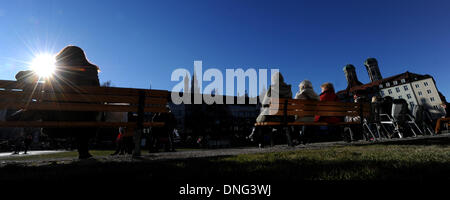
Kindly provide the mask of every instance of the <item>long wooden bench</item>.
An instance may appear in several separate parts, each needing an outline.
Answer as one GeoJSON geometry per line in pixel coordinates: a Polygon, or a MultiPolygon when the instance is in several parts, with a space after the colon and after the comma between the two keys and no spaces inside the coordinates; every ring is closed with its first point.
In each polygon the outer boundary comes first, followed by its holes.
{"type": "MultiPolygon", "coordinates": [[[[132,112],[137,113],[137,120],[134,122],[113,122],[91,121],[8,121],[0,122],[0,127],[81,127],[131,127],[136,129],[138,133],[136,137],[140,140],[140,130],[146,127],[164,126],[164,122],[144,122],[144,114],[149,112],[154,113],[162,112],[163,113],[168,112],[167,106],[169,92],[164,90],[153,90],[110,87],[93,87],[89,86],[83,87],[59,87],[43,83],[39,83],[34,85],[27,85],[14,81],[10,81],[0,80],[0,109],[4,109],[34,111],[81,111],[104,112],[132,112]]],[[[137,147],[135,155],[139,155],[141,150],[137,147]]]]}
{"type": "Polygon", "coordinates": [[[435,133],[438,134],[441,132],[441,128],[442,124],[446,123],[448,127],[450,124],[450,118],[439,118],[437,121],[435,129],[435,133]]]}
{"type": "MultiPolygon", "coordinates": [[[[362,126],[363,120],[348,122],[329,123],[320,121],[319,122],[297,121],[288,121],[296,116],[300,118],[305,117],[313,117],[317,116],[326,117],[359,117],[359,119],[367,118],[370,114],[370,104],[343,102],[321,101],[315,101],[292,99],[272,99],[271,103],[269,106],[269,115],[278,116],[283,120],[279,121],[273,121],[259,122],[255,123],[255,127],[272,127],[307,126],[343,126],[358,125],[362,126]]],[[[291,142],[289,138],[287,142],[291,142]]]]}

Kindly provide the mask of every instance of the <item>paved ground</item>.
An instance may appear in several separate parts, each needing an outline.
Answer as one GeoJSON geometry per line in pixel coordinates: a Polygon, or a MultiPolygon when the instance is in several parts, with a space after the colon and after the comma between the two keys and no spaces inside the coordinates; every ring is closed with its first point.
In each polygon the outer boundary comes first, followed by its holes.
{"type": "Polygon", "coordinates": [[[0,158],[4,158],[6,157],[10,158],[19,157],[23,157],[37,155],[41,155],[57,153],[64,152],[66,151],[45,150],[41,150],[39,151],[28,151],[27,154],[23,154],[23,152],[20,152],[20,154],[13,154],[10,152],[8,152],[0,153],[0,158]]]}
{"type": "MultiPolygon", "coordinates": [[[[188,151],[168,152],[154,153],[148,154],[144,151],[142,157],[138,159],[133,158],[129,155],[115,156],[98,156],[81,162],[88,162],[93,160],[97,162],[125,162],[161,160],[176,159],[198,158],[222,156],[230,156],[242,154],[264,153],[269,152],[277,152],[298,150],[305,149],[315,149],[353,145],[365,145],[391,143],[393,144],[404,143],[411,143],[422,140],[433,140],[450,139],[450,133],[446,133],[435,136],[421,136],[413,138],[393,139],[371,142],[361,141],[349,143],[343,142],[330,142],[316,143],[304,145],[300,145],[293,147],[289,147],[285,145],[277,145],[273,147],[261,148],[254,147],[238,148],[215,149],[193,150],[188,151]]],[[[23,159],[13,160],[15,159],[0,160],[0,167],[11,164],[26,165],[38,166],[52,164],[67,164],[80,161],[75,157],[63,157],[65,158],[45,159],[23,159]]],[[[56,153],[63,152],[61,151],[33,151],[29,154],[25,155],[10,155],[12,153],[0,154],[0,158],[5,158],[29,156],[34,155],[56,153]]]]}

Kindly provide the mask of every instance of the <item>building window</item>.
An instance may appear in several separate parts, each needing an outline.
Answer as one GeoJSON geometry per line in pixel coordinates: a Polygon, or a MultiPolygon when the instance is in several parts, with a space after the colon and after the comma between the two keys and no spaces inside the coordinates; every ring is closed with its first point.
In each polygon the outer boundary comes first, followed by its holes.
{"type": "Polygon", "coordinates": [[[402,98],[401,94],[399,97],[398,95],[398,99],[402,99],[402,98]]]}
{"type": "Polygon", "coordinates": [[[432,102],[436,101],[435,100],[434,97],[431,97],[430,100],[432,102]]]}
{"type": "Polygon", "coordinates": [[[380,91],[381,96],[382,96],[386,95],[384,93],[384,91],[380,91]]]}
{"type": "Polygon", "coordinates": [[[422,96],[422,92],[420,90],[418,93],[419,96],[422,96]]]}
{"type": "Polygon", "coordinates": [[[418,88],[419,88],[420,85],[419,84],[415,84],[415,87],[418,88]]]}
{"type": "Polygon", "coordinates": [[[414,108],[414,102],[410,102],[411,109],[414,108]]]}
{"type": "Polygon", "coordinates": [[[388,89],[388,93],[391,94],[392,94],[392,90],[390,89],[388,89]]]}
{"type": "Polygon", "coordinates": [[[390,82],[386,83],[386,87],[390,87],[390,83],[388,83],[390,82]]]}
{"type": "Polygon", "coordinates": [[[421,99],[421,100],[424,105],[426,103],[426,99],[424,98],[421,99]]]}
{"type": "Polygon", "coordinates": [[[411,99],[412,98],[410,94],[407,94],[407,99],[411,99]]]}
{"type": "Polygon", "coordinates": [[[428,86],[428,82],[424,82],[424,86],[428,86]]]}
{"type": "Polygon", "coordinates": [[[406,82],[405,79],[401,79],[401,83],[405,83],[406,82]]]}
{"type": "Polygon", "coordinates": [[[408,90],[408,86],[406,84],[404,87],[405,92],[406,91],[408,90]]]}
{"type": "Polygon", "coordinates": [[[399,83],[397,81],[393,81],[393,84],[396,85],[399,83]]]}
{"type": "Polygon", "coordinates": [[[401,90],[397,87],[395,88],[397,93],[401,92],[399,91],[401,90]]]}
{"type": "Polygon", "coordinates": [[[431,90],[427,90],[427,93],[430,94],[431,94],[431,90]]]}
{"type": "Polygon", "coordinates": [[[383,85],[381,84],[380,83],[379,88],[383,88],[383,85]]]}

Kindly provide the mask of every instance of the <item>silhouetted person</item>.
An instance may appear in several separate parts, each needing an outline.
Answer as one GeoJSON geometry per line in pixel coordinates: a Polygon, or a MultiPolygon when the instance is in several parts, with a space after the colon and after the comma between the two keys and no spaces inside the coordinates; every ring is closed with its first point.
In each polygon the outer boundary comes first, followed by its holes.
{"type": "MultiPolygon", "coordinates": [[[[340,100],[339,99],[335,93],[334,87],[332,83],[327,82],[323,84],[322,83],[321,88],[320,101],[332,101],[337,102],[340,100]]],[[[341,121],[341,118],[337,117],[323,116],[315,116],[315,122],[337,123],[341,121]]],[[[333,126],[329,126],[327,127],[328,135],[334,138],[338,138],[339,131],[339,127],[333,126]]]]}
{"type": "MultiPolygon", "coordinates": [[[[332,83],[327,82],[321,85],[321,89],[322,93],[320,95],[320,101],[331,101],[338,102],[339,100],[336,94],[335,93],[334,87],[332,83]]],[[[320,122],[318,121],[332,123],[336,123],[341,121],[342,120],[337,117],[326,117],[316,116],[315,118],[315,122],[320,122]]]]}
{"type": "Polygon", "coordinates": [[[165,151],[175,151],[175,149],[173,143],[173,138],[174,140],[173,134],[176,124],[176,119],[171,111],[167,112],[169,113],[156,113],[153,117],[152,122],[164,122],[164,126],[162,127],[152,127],[151,132],[150,148],[149,151],[152,152],[158,152],[161,145],[164,145],[165,151]]]}
{"type": "Polygon", "coordinates": [[[24,128],[15,128],[15,134],[17,135],[13,136],[16,138],[13,140],[14,144],[14,152],[11,154],[19,154],[23,144],[24,140],[24,128]]]}
{"type": "Polygon", "coordinates": [[[33,137],[32,136],[31,134],[27,134],[24,139],[24,154],[28,154],[27,153],[32,142],[33,137]]]}
{"type": "Polygon", "coordinates": [[[449,104],[448,102],[444,102],[440,105],[445,112],[445,116],[443,117],[448,118],[450,117],[450,109],[449,104]]]}
{"type": "Polygon", "coordinates": [[[380,104],[381,104],[380,107],[380,114],[389,114],[387,115],[392,116],[392,110],[393,98],[389,96],[387,96],[383,98],[380,104]]]}
{"type": "Polygon", "coordinates": [[[119,155],[123,155],[125,153],[126,149],[123,139],[124,137],[124,130],[126,130],[122,127],[119,128],[119,133],[117,137],[115,142],[116,144],[116,149],[114,153],[110,155],[112,155],[113,156],[119,154],[119,155]]]}
{"type": "MultiPolygon", "coordinates": [[[[276,97],[279,98],[291,99],[292,97],[291,85],[285,84],[283,76],[278,72],[273,74],[271,78],[271,85],[265,95],[261,104],[262,104],[261,112],[255,121],[258,122],[275,121],[280,122],[284,120],[283,116],[270,115],[270,109],[271,99],[276,97]]],[[[257,140],[260,147],[264,147],[264,132],[271,132],[271,130],[267,128],[258,127],[257,136],[257,140]]],[[[294,121],[294,118],[288,118],[287,121],[294,121]]],[[[290,140],[290,136],[286,135],[288,140],[290,140]]],[[[271,144],[273,143],[273,139],[271,136],[271,144]]],[[[288,141],[290,146],[291,141],[288,141]]]]}
{"type": "MultiPolygon", "coordinates": [[[[295,99],[307,100],[312,101],[319,101],[320,99],[319,95],[316,94],[313,88],[313,87],[312,83],[308,80],[303,80],[299,85],[299,90],[296,94],[295,99]]],[[[302,134],[299,139],[300,139],[300,143],[306,144],[310,141],[313,130],[314,131],[313,127],[303,126],[301,127],[302,133],[302,134]]],[[[306,117],[300,117],[296,116],[296,121],[307,122],[313,122],[314,120],[314,116],[306,117]]]]}
{"type": "MultiPolygon", "coordinates": [[[[98,72],[99,68],[95,65],[90,63],[87,59],[83,50],[76,46],[67,46],[56,55],[56,69],[53,77],[49,79],[52,86],[55,90],[59,90],[62,88],[71,88],[71,89],[84,86],[100,86],[98,76],[98,72]]],[[[93,156],[89,153],[88,146],[89,138],[95,134],[97,129],[95,128],[44,128],[43,132],[52,136],[58,136],[62,134],[75,137],[80,160],[81,159],[85,159],[93,156]]],[[[95,121],[98,114],[97,112],[89,112],[67,111],[62,112],[56,111],[47,111],[42,119],[45,121],[95,121]]]]}
{"type": "Polygon", "coordinates": [[[406,131],[410,132],[410,130],[408,124],[408,119],[409,121],[408,115],[410,112],[408,108],[408,104],[406,100],[404,99],[395,99],[393,100],[392,109],[392,116],[395,120],[397,123],[398,129],[403,133],[406,131]]]}

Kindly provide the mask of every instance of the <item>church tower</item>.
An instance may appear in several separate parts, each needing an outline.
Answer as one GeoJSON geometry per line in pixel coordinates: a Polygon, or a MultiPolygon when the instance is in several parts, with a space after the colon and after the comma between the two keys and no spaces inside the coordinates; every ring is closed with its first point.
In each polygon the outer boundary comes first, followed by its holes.
{"type": "Polygon", "coordinates": [[[383,79],[382,78],[381,74],[379,69],[377,60],[374,58],[368,58],[364,63],[364,64],[366,67],[369,77],[372,83],[373,82],[379,80],[383,79]]]}
{"type": "Polygon", "coordinates": [[[357,86],[362,85],[362,83],[358,80],[355,68],[352,64],[347,64],[343,69],[344,72],[347,80],[348,85],[347,87],[348,89],[357,86]]]}

